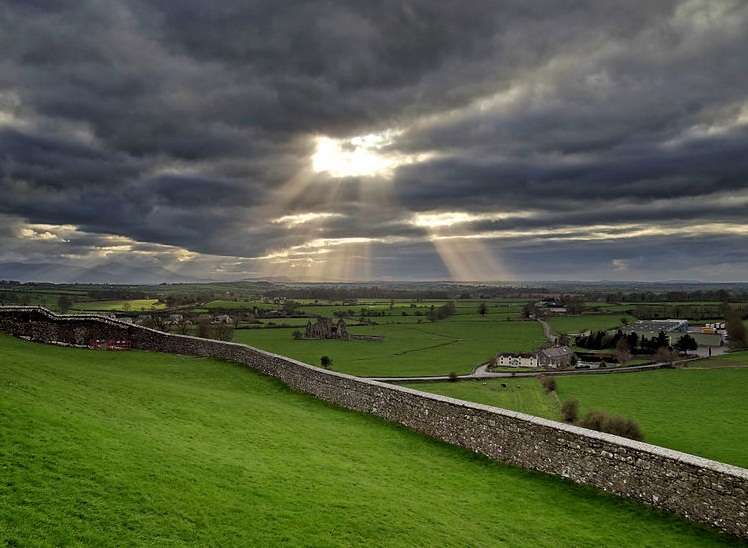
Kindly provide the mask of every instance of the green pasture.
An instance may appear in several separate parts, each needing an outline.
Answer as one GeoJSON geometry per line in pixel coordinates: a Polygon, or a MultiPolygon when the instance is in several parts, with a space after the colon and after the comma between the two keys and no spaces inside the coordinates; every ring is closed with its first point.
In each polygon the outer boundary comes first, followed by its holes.
{"type": "MultiPolygon", "coordinates": [[[[536,379],[502,379],[449,383],[412,384],[414,388],[519,411],[560,421],[560,401],[575,398],[580,402],[580,414],[592,410],[601,410],[635,419],[640,425],[646,442],[748,468],[748,368],[698,368],[702,362],[696,362],[692,368],[620,374],[590,375],[556,378],[557,393],[546,394],[536,379]]],[[[744,352],[741,360],[736,355],[735,362],[748,365],[748,352],[744,352]]],[[[713,358],[715,362],[726,361],[722,358],[713,358]]]]}
{"type": "MultiPolygon", "coordinates": [[[[361,299],[353,304],[344,304],[339,301],[301,299],[296,301],[300,306],[296,309],[296,313],[316,317],[316,316],[334,318],[342,312],[348,320],[355,320],[363,316],[373,323],[384,324],[422,323],[427,321],[426,315],[432,306],[436,308],[445,304],[447,300],[431,300],[397,299],[393,300],[371,299],[361,299]]],[[[479,317],[478,311],[481,303],[485,303],[488,309],[485,316],[497,319],[520,319],[522,302],[495,300],[454,300],[456,309],[455,316],[479,317]]],[[[201,306],[201,310],[210,311],[252,310],[256,308],[262,310],[281,310],[283,305],[254,300],[237,300],[219,299],[208,302],[201,306]]]]}
{"type": "Polygon", "coordinates": [[[657,305],[678,306],[686,306],[684,307],[695,305],[719,305],[723,304],[719,301],[652,301],[650,302],[647,301],[643,302],[627,302],[626,305],[643,306],[657,305]]]}
{"type": "Polygon", "coordinates": [[[279,382],[225,362],[136,351],[117,353],[44,346],[0,336],[0,543],[6,546],[446,546],[641,546],[644,538],[650,546],[730,546],[731,539],[652,509],[556,478],[502,465],[369,416],[332,407],[312,397],[291,392],[279,382]]]}
{"type": "Polygon", "coordinates": [[[546,394],[536,378],[524,378],[510,379],[477,380],[453,382],[405,383],[407,387],[461,399],[512,410],[557,421],[560,420],[560,402],[556,394],[546,394]]]}
{"type": "Polygon", "coordinates": [[[454,316],[442,321],[392,325],[386,324],[350,328],[351,333],[384,336],[384,341],[293,340],[293,329],[244,329],[235,331],[234,340],[317,365],[322,355],[331,356],[334,370],[365,376],[442,375],[452,372],[465,373],[472,371],[476,366],[490,359],[499,351],[532,351],[544,342],[541,325],[533,321],[506,321],[476,317],[454,316]]]}
{"type": "Polygon", "coordinates": [[[636,306],[628,303],[585,303],[585,309],[597,309],[606,313],[615,313],[617,314],[629,312],[636,306]]]}
{"type": "Polygon", "coordinates": [[[165,308],[165,305],[156,299],[132,299],[128,300],[120,300],[98,301],[81,302],[74,305],[75,310],[90,311],[144,311],[156,310],[165,308]]]}
{"type": "Polygon", "coordinates": [[[748,351],[739,351],[726,353],[710,358],[693,362],[688,365],[688,369],[694,369],[722,367],[744,367],[748,368],[748,351]]]}
{"type": "Polygon", "coordinates": [[[0,289],[0,305],[14,305],[43,306],[53,310],[57,310],[60,297],[64,294],[73,300],[77,295],[71,293],[66,291],[54,292],[37,290],[29,291],[20,291],[16,290],[0,289]]]}
{"type": "Polygon", "coordinates": [[[271,310],[280,309],[282,305],[277,305],[272,303],[268,303],[258,300],[222,300],[220,299],[207,302],[203,306],[204,308],[212,311],[217,310],[244,310],[251,311],[256,308],[260,310],[271,310]]]}
{"type": "Polygon", "coordinates": [[[281,326],[292,326],[298,328],[305,327],[310,320],[309,318],[284,318],[265,319],[261,320],[260,319],[258,324],[248,324],[247,327],[251,329],[254,328],[259,328],[281,326]]]}
{"type": "Polygon", "coordinates": [[[615,375],[591,375],[583,377],[569,377],[558,379],[558,394],[561,399],[575,398],[579,400],[582,411],[600,409],[635,419],[640,423],[647,442],[748,468],[748,369],[719,369],[703,370],[679,369],[615,375]]]}
{"type": "MultiPolygon", "coordinates": [[[[424,316],[432,306],[436,308],[444,305],[448,301],[427,301],[423,302],[407,301],[396,301],[392,304],[388,302],[364,303],[360,302],[356,304],[344,305],[310,304],[304,305],[299,309],[307,314],[330,317],[341,311],[350,312],[356,316],[361,315],[362,309],[382,313],[386,315],[400,316],[404,313],[408,315],[415,315],[418,311],[424,316]]],[[[481,303],[485,302],[488,309],[486,315],[517,314],[521,311],[522,304],[488,301],[455,301],[456,315],[471,314],[478,314],[478,309],[481,303]]]]}

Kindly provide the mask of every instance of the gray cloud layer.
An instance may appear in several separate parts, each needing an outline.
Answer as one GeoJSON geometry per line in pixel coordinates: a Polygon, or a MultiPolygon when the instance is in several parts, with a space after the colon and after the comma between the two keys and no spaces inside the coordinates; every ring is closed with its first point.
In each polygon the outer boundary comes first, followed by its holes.
{"type": "Polygon", "coordinates": [[[529,3],[518,1],[258,2],[30,1],[4,2],[0,15],[0,260],[94,264],[114,258],[166,267],[192,276],[233,278],[264,273],[319,277],[436,278],[659,278],[748,279],[748,5],[738,0],[697,0],[645,2],[555,1],[529,3]],[[389,131],[389,138],[368,151],[391,162],[388,174],[340,177],[311,169],[316,135],[340,140],[343,153],[357,151],[353,136],[389,131]],[[284,216],[310,214],[303,222],[273,222],[284,216]]]}

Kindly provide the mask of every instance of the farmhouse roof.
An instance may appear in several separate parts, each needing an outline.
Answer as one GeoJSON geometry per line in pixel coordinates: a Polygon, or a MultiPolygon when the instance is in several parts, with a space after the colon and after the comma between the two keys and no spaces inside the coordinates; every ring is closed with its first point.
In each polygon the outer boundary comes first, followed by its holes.
{"type": "Polygon", "coordinates": [[[539,351],[543,354],[549,358],[563,358],[568,356],[572,354],[571,349],[567,346],[556,346],[554,347],[544,348],[539,351]]]}

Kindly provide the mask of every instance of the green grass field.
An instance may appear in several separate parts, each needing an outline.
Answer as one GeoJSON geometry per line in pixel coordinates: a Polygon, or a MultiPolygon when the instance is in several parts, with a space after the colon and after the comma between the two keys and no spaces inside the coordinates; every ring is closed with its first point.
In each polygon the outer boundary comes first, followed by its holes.
{"type": "Polygon", "coordinates": [[[55,311],[58,310],[58,305],[60,297],[64,295],[71,299],[82,298],[86,297],[85,292],[79,292],[63,290],[33,290],[23,291],[4,288],[0,288],[0,305],[22,305],[43,306],[55,311]]]}
{"type": "Polygon", "coordinates": [[[128,300],[93,301],[76,303],[74,307],[76,310],[87,311],[129,311],[154,310],[166,308],[164,303],[160,303],[157,299],[132,299],[128,300]]]}
{"type": "Polygon", "coordinates": [[[694,362],[689,364],[688,368],[692,369],[720,367],[748,367],[748,351],[740,351],[727,353],[707,359],[694,362]]]}
{"type": "MultiPolygon", "coordinates": [[[[364,315],[375,313],[369,317],[378,324],[389,323],[414,323],[426,321],[426,316],[431,306],[438,307],[444,305],[447,301],[440,300],[430,301],[400,300],[387,301],[377,300],[361,300],[354,304],[344,305],[338,302],[315,303],[307,302],[299,308],[300,312],[314,316],[331,317],[340,312],[346,313],[351,318],[357,318],[364,315]]],[[[469,300],[458,300],[454,301],[456,309],[455,315],[473,316],[478,317],[478,308],[483,302],[488,308],[486,316],[504,319],[510,318],[515,319],[519,318],[522,305],[513,302],[469,300]]]]}
{"type": "Polygon", "coordinates": [[[563,480],[497,464],[463,450],[443,444],[369,416],[334,408],[316,399],[291,392],[277,381],[225,362],[142,352],[102,352],[38,345],[0,335],[0,541],[6,546],[200,545],[205,546],[642,546],[728,546],[733,540],[640,505],[568,483],[563,480]]]}
{"type": "Polygon", "coordinates": [[[558,394],[562,400],[574,397],[580,401],[582,412],[593,409],[602,409],[612,413],[631,417],[640,423],[647,442],[748,468],[748,369],[724,369],[696,370],[684,369],[680,370],[662,370],[643,373],[615,375],[592,375],[585,377],[566,377],[558,380],[558,394]]]}
{"type": "Polygon", "coordinates": [[[292,336],[294,329],[238,330],[233,334],[236,341],[292,357],[317,366],[322,355],[331,356],[334,370],[366,376],[433,375],[470,372],[475,366],[489,359],[499,351],[531,351],[544,342],[541,325],[533,321],[504,321],[490,317],[482,318],[477,315],[457,315],[442,321],[413,324],[351,327],[351,333],[385,336],[382,342],[365,341],[307,340],[295,341],[292,336]]]}
{"type": "Polygon", "coordinates": [[[520,378],[518,379],[499,379],[451,382],[408,383],[402,385],[419,390],[445,395],[456,398],[513,410],[553,420],[560,420],[560,401],[556,394],[547,395],[536,378],[520,378]]]}
{"type": "Polygon", "coordinates": [[[554,332],[559,333],[580,333],[587,330],[593,330],[591,331],[614,329],[622,325],[621,320],[624,318],[631,322],[637,321],[634,317],[624,313],[619,314],[594,314],[551,317],[549,322],[554,332]]]}
{"type": "Polygon", "coordinates": [[[575,397],[580,403],[580,414],[595,409],[632,418],[639,422],[647,442],[748,468],[748,368],[696,369],[689,368],[614,375],[591,375],[557,378],[557,394],[545,394],[536,379],[509,379],[448,383],[412,384],[414,388],[519,411],[556,420],[560,419],[560,402],[575,397]]]}

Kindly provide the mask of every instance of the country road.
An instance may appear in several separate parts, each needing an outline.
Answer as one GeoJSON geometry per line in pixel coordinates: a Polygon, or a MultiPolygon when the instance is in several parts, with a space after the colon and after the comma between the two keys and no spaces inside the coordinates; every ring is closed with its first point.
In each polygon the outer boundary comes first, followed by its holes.
{"type": "Polygon", "coordinates": [[[544,335],[547,340],[552,343],[556,340],[553,334],[551,326],[543,319],[538,318],[537,320],[541,325],[543,327],[544,335]]]}
{"type": "MultiPolygon", "coordinates": [[[[483,380],[497,378],[515,378],[534,377],[542,375],[561,376],[627,373],[648,371],[673,367],[670,363],[662,362],[662,363],[601,369],[546,370],[538,371],[492,372],[487,371],[488,364],[483,364],[475,369],[473,373],[457,376],[457,380],[483,380]]],[[[448,376],[414,376],[412,377],[365,377],[365,378],[382,382],[446,382],[454,380],[448,376]]],[[[685,363],[693,360],[685,360],[677,363],[685,363]]]]}

